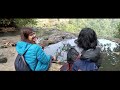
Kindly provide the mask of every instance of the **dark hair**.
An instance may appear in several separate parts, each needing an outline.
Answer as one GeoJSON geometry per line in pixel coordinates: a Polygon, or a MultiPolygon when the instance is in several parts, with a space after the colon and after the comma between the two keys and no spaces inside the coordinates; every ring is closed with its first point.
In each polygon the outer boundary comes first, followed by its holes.
{"type": "Polygon", "coordinates": [[[85,50],[91,49],[95,49],[97,45],[97,36],[94,30],[90,28],[83,28],[80,32],[78,37],[77,42],[78,47],[83,48],[85,50]]]}
{"type": "Polygon", "coordinates": [[[34,42],[29,41],[28,36],[35,31],[33,29],[28,27],[23,27],[25,28],[21,28],[21,40],[27,42],[32,43],[34,42]]]}

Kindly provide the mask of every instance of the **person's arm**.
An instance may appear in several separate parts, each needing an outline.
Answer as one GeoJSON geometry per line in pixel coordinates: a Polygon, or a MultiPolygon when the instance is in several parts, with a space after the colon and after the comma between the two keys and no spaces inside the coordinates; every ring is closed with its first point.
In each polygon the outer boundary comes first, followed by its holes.
{"type": "Polygon", "coordinates": [[[51,59],[51,56],[46,54],[41,47],[38,47],[37,54],[37,59],[41,62],[45,64],[49,63],[51,59]]]}
{"type": "Polygon", "coordinates": [[[101,66],[102,62],[102,56],[103,56],[101,52],[100,55],[100,56],[96,64],[97,64],[98,68],[101,66]]]}
{"type": "Polygon", "coordinates": [[[90,61],[95,62],[95,63],[99,61],[98,60],[100,57],[100,53],[101,49],[97,47],[95,48],[97,49],[90,49],[86,51],[83,52],[81,58],[82,59],[90,59],[90,61]]]}

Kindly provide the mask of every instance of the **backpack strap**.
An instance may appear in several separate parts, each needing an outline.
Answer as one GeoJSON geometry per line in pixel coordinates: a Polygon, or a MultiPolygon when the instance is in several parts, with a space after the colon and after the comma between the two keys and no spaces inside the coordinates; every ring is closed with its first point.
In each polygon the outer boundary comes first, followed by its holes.
{"type": "Polygon", "coordinates": [[[27,51],[32,45],[31,44],[23,54],[23,57],[27,51]]]}
{"type": "Polygon", "coordinates": [[[24,58],[24,56],[27,51],[31,46],[31,44],[27,49],[23,54],[24,55],[21,55],[23,61],[25,65],[29,67],[30,69],[31,71],[31,69],[27,63],[26,62],[24,58]]]}
{"type": "MultiPolygon", "coordinates": [[[[29,66],[26,62],[23,56],[24,56],[27,51],[32,45],[30,45],[24,53],[22,57],[24,62],[27,66],[29,66]]],[[[34,72],[37,66],[37,63],[36,66],[34,69],[34,72]]],[[[38,59],[36,57],[37,62],[38,64],[38,59]]],[[[31,71],[32,71],[32,70],[31,69],[31,71]]]]}
{"type": "Polygon", "coordinates": [[[81,54],[79,54],[76,59],[76,60],[80,59],[81,54]]]}
{"type": "Polygon", "coordinates": [[[68,71],[72,71],[72,68],[73,64],[68,63],[68,71]]]}
{"type": "Polygon", "coordinates": [[[68,65],[68,71],[71,71],[71,66],[69,62],[68,65]]]}
{"type": "MultiPolygon", "coordinates": [[[[22,59],[26,65],[29,66],[26,62],[23,56],[24,56],[28,49],[29,49],[32,45],[31,45],[27,48],[27,50],[24,52],[24,54],[22,55],[22,59]]],[[[34,72],[36,68],[38,66],[36,65],[36,67],[34,68],[34,72]]],[[[37,63],[38,63],[38,60],[37,60],[37,63]]],[[[31,68],[30,68],[31,69],[31,68]]],[[[32,71],[32,70],[31,71],[32,71]]]]}
{"type": "Polygon", "coordinates": [[[79,46],[73,46],[72,48],[76,50],[79,54],[76,58],[76,60],[80,59],[81,54],[83,50],[84,49],[77,47],[79,46]]]}
{"type": "Polygon", "coordinates": [[[83,49],[78,47],[77,45],[73,47],[75,48],[74,49],[80,54],[82,53],[83,49]]]}

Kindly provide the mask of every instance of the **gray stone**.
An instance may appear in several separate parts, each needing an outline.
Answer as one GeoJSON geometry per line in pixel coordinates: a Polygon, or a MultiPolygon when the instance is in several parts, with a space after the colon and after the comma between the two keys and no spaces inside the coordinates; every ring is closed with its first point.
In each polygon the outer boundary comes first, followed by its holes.
{"type": "Polygon", "coordinates": [[[7,62],[7,58],[3,55],[1,53],[0,58],[0,63],[6,63],[7,62]]]}
{"type": "Polygon", "coordinates": [[[9,47],[2,45],[4,46],[0,46],[0,48],[7,48],[9,47]]]}

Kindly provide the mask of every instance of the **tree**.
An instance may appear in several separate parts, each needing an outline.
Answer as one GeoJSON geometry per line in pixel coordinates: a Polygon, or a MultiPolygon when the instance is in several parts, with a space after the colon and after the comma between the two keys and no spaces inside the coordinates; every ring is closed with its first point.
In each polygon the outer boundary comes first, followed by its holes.
{"type": "Polygon", "coordinates": [[[37,21],[34,19],[19,19],[21,18],[16,19],[12,18],[13,19],[3,18],[5,19],[0,19],[0,27],[18,27],[29,26],[33,26],[37,24],[37,21]]]}
{"type": "Polygon", "coordinates": [[[118,30],[115,37],[116,37],[120,38],[120,21],[119,24],[117,26],[117,30],[118,30]]]}

